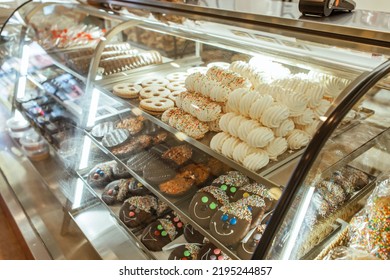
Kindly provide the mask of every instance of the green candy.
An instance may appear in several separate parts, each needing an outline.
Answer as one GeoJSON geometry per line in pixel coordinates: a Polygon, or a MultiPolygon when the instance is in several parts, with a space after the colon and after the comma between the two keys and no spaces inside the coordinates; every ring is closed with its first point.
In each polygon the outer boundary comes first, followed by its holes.
{"type": "Polygon", "coordinates": [[[166,231],[162,231],[161,234],[163,236],[167,236],[167,232],[166,231]]]}
{"type": "Polygon", "coordinates": [[[221,185],[220,188],[224,191],[226,191],[228,187],[225,185],[221,185]]]}
{"type": "Polygon", "coordinates": [[[185,251],[184,252],[184,256],[188,257],[192,254],[189,253],[191,252],[187,250],[185,251]]]}
{"type": "Polygon", "coordinates": [[[163,228],[163,226],[162,225],[158,225],[157,228],[158,230],[162,230],[163,228]]]}
{"type": "Polygon", "coordinates": [[[231,187],[230,190],[230,192],[235,193],[237,190],[237,188],[235,187],[231,187]]]}
{"type": "Polygon", "coordinates": [[[201,200],[203,203],[207,203],[208,201],[208,197],[207,196],[203,196],[201,199],[201,200]]]}
{"type": "Polygon", "coordinates": [[[216,203],[212,202],[212,204],[211,202],[209,206],[210,208],[211,209],[213,210],[216,209],[218,205],[216,203]]]}

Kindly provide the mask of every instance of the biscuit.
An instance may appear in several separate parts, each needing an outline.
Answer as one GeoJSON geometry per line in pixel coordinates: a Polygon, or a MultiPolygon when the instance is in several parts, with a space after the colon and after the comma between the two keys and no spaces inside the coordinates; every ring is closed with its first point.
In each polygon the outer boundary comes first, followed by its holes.
{"type": "Polygon", "coordinates": [[[170,83],[166,86],[169,90],[174,91],[186,91],[185,84],[183,81],[178,81],[176,82],[172,82],[170,83]]]}
{"type": "MultiPolygon", "coordinates": [[[[178,90],[180,91],[174,91],[169,94],[168,98],[173,101],[176,102],[176,100],[180,95],[182,91],[178,90]]],[[[182,90],[185,91],[185,89],[182,90]]]]}
{"type": "Polygon", "coordinates": [[[161,113],[165,111],[170,108],[174,107],[174,102],[171,100],[166,98],[154,97],[155,98],[150,98],[142,100],[140,103],[140,107],[149,111],[159,113],[157,112],[161,113]]]}
{"type": "Polygon", "coordinates": [[[120,83],[122,84],[118,84],[113,87],[113,94],[123,98],[136,98],[141,90],[143,88],[139,85],[134,83],[120,83]]]}
{"type": "Polygon", "coordinates": [[[141,98],[144,99],[156,97],[168,97],[171,92],[170,90],[162,86],[150,86],[142,89],[139,93],[141,98]]]}
{"type": "Polygon", "coordinates": [[[152,79],[147,79],[142,81],[142,83],[141,83],[143,87],[156,86],[165,86],[169,84],[169,80],[162,78],[150,78],[152,79]]]}
{"type": "Polygon", "coordinates": [[[175,73],[171,73],[166,76],[166,80],[167,78],[170,82],[183,81],[184,81],[189,74],[185,72],[173,72],[175,73]]]}

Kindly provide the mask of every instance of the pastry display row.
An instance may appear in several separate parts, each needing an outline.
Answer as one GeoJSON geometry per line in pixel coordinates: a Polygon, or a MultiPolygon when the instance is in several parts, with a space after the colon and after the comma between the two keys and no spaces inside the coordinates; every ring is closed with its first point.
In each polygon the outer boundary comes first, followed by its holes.
{"type": "MultiPolygon", "coordinates": [[[[33,164],[43,164],[51,159],[60,159],[58,171],[64,168],[96,198],[64,209],[71,216],[90,211],[90,202],[101,206],[133,243],[151,259],[200,260],[253,259],[274,220],[289,184],[288,179],[294,172],[290,166],[298,169],[306,150],[332,112],[349,93],[351,84],[359,82],[354,71],[341,74],[334,63],[325,61],[318,69],[304,59],[298,63],[281,50],[269,55],[243,43],[239,51],[228,38],[198,41],[191,31],[179,30],[187,36],[177,36],[164,30],[171,23],[161,20],[162,27],[152,22],[139,22],[123,30],[116,21],[121,16],[92,8],[90,15],[81,9],[72,16],[73,9],[58,4],[49,17],[36,11],[32,32],[23,43],[31,48],[24,82],[19,82],[13,105],[22,117],[8,119],[7,126],[10,137],[33,164]],[[99,59],[96,80],[89,80],[92,60],[99,59]]],[[[365,165],[373,148],[386,146],[387,116],[373,96],[380,95],[379,87],[373,87],[371,94],[358,102],[348,112],[323,147],[307,179],[307,185],[291,194],[295,199],[280,226],[279,241],[272,246],[273,258],[283,258],[290,237],[296,234],[299,248],[293,252],[293,258],[320,258],[337,259],[340,254],[361,254],[354,251],[361,250],[375,258],[388,259],[388,204],[385,180],[380,179],[383,172],[375,167],[365,165]],[[340,248],[324,251],[325,241],[333,238],[339,229],[335,223],[340,220],[348,224],[348,237],[340,248]],[[303,219],[295,213],[305,212],[303,219]],[[299,230],[290,228],[300,223],[299,230]],[[380,190],[371,191],[377,185],[380,190]]],[[[76,184],[74,194],[79,191],[80,184],[76,184]]]]}

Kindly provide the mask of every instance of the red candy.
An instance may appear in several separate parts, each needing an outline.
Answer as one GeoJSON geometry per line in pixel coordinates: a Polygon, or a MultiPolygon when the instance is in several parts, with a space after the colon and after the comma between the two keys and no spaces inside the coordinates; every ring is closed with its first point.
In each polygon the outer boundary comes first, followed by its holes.
{"type": "Polygon", "coordinates": [[[113,191],[111,188],[110,190],[108,190],[107,194],[110,195],[114,192],[113,191]]]}
{"type": "Polygon", "coordinates": [[[161,235],[160,234],[160,231],[156,230],[155,232],[154,230],[154,235],[157,236],[161,235]]]}
{"type": "Polygon", "coordinates": [[[213,252],[215,252],[213,253],[217,255],[221,253],[221,250],[217,248],[216,250],[215,248],[213,252]]]}
{"type": "Polygon", "coordinates": [[[172,220],[177,223],[178,222],[180,221],[178,217],[176,217],[172,220]]]}
{"type": "Polygon", "coordinates": [[[180,221],[178,224],[177,222],[177,227],[180,228],[182,228],[183,225],[180,221]]]}
{"type": "Polygon", "coordinates": [[[132,211],[129,212],[129,217],[134,217],[135,215],[136,214],[132,211]]]}

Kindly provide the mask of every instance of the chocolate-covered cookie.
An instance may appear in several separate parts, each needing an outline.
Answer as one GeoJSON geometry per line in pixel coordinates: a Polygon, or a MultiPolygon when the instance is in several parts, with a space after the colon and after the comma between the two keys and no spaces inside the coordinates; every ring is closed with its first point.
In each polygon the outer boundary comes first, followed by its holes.
{"type": "Polygon", "coordinates": [[[217,212],[218,208],[224,205],[229,203],[228,197],[224,191],[217,187],[212,186],[208,186],[199,190],[194,196],[191,201],[189,208],[189,214],[192,219],[199,225],[206,229],[209,228],[210,220],[213,215],[217,212]]]}
{"type": "Polygon", "coordinates": [[[114,148],[110,151],[116,156],[121,158],[130,156],[134,154],[140,150],[147,148],[151,146],[153,142],[153,138],[151,136],[145,135],[137,135],[131,139],[126,143],[117,147],[114,148]]]}
{"type": "Polygon", "coordinates": [[[184,228],[184,236],[187,242],[192,243],[196,243],[203,244],[205,237],[190,224],[186,224],[184,228]]]}
{"type": "Polygon", "coordinates": [[[141,172],[148,163],[153,160],[155,160],[159,157],[157,155],[148,151],[142,151],[138,153],[137,153],[129,158],[127,162],[127,166],[131,169],[136,172],[141,172]]]}
{"type": "Polygon", "coordinates": [[[105,147],[110,149],[121,145],[126,142],[129,138],[130,137],[130,133],[125,129],[115,129],[105,134],[102,140],[102,145],[105,147]]]}
{"type": "Polygon", "coordinates": [[[154,251],[161,251],[163,247],[170,243],[183,233],[184,225],[180,218],[176,215],[172,213],[172,214],[167,215],[163,218],[157,220],[146,227],[143,232],[141,236],[141,241],[149,250],[154,251]]]}
{"type": "Polygon", "coordinates": [[[232,259],[228,256],[220,249],[213,244],[211,243],[206,243],[205,246],[204,244],[198,254],[198,260],[229,260],[232,259]]]}
{"type": "Polygon", "coordinates": [[[219,177],[215,179],[212,183],[213,186],[219,187],[224,191],[226,192],[229,198],[231,200],[239,188],[245,185],[250,183],[250,181],[248,177],[241,173],[237,171],[229,171],[227,174],[219,176],[219,177]]]}
{"type": "Polygon", "coordinates": [[[261,223],[265,210],[265,202],[263,198],[257,195],[251,195],[249,196],[241,199],[234,203],[242,203],[242,204],[247,206],[247,208],[251,211],[252,215],[252,218],[251,227],[253,227],[261,223]]]}
{"type": "Polygon", "coordinates": [[[120,164],[117,162],[115,162],[112,167],[112,171],[114,179],[120,179],[131,178],[132,176],[126,167],[121,164],[120,164]]]}
{"type": "Polygon", "coordinates": [[[159,184],[159,189],[163,194],[171,196],[180,196],[184,195],[190,191],[195,184],[195,176],[193,172],[189,171],[185,171],[177,174],[174,178],[163,183],[159,184]]]}
{"type": "Polygon", "coordinates": [[[190,244],[185,244],[177,247],[171,252],[168,259],[171,260],[197,260],[200,249],[199,245],[188,243],[190,244]]]}
{"type": "Polygon", "coordinates": [[[129,184],[131,179],[122,179],[111,182],[104,189],[102,195],[102,199],[107,205],[111,205],[116,203],[118,202],[122,202],[127,198],[129,197],[129,184]]]}
{"type": "Polygon", "coordinates": [[[156,214],[158,206],[158,202],[156,197],[149,195],[143,196],[134,196],[129,198],[125,200],[120,210],[119,217],[122,222],[129,228],[134,228],[139,226],[148,224],[157,218],[156,214]]]}
{"type": "Polygon", "coordinates": [[[189,164],[180,169],[181,172],[187,171],[191,171],[194,174],[195,178],[195,185],[199,187],[200,186],[204,185],[205,182],[209,179],[210,175],[210,168],[203,164],[189,164]]]}
{"type": "Polygon", "coordinates": [[[164,152],[161,156],[161,158],[175,164],[179,166],[185,164],[192,156],[192,149],[189,145],[183,144],[185,145],[181,145],[173,147],[164,152]]]}
{"type": "Polygon", "coordinates": [[[112,122],[103,122],[105,123],[100,123],[94,126],[91,131],[91,135],[94,137],[99,139],[105,136],[105,135],[113,130],[114,130],[114,123],[112,122]]]}
{"type": "Polygon", "coordinates": [[[235,245],[241,241],[245,236],[250,228],[252,220],[252,214],[248,207],[242,203],[234,202],[227,205],[221,206],[218,210],[213,216],[210,221],[210,231],[212,235],[226,246],[231,246],[235,245]]]}
{"type": "Polygon", "coordinates": [[[143,171],[143,175],[145,179],[149,182],[153,184],[159,184],[171,179],[176,175],[176,171],[168,165],[160,160],[152,160],[144,167],[143,171]]]}
{"type": "Polygon", "coordinates": [[[144,125],[144,118],[143,116],[140,116],[136,117],[126,118],[116,123],[116,128],[121,129],[125,129],[129,131],[130,135],[134,135],[138,133],[143,129],[144,125]]]}
{"type": "MultiPolygon", "coordinates": [[[[129,181],[128,187],[129,193],[129,197],[132,196],[142,196],[148,194],[150,194],[150,191],[141,183],[134,178],[131,178],[129,181]]],[[[158,206],[157,211],[158,213],[159,208],[158,206]]],[[[159,200],[158,202],[160,202],[159,200]]]]}
{"type": "Polygon", "coordinates": [[[112,167],[114,163],[112,162],[107,162],[105,163],[99,164],[93,167],[89,173],[87,179],[88,184],[92,187],[96,187],[100,188],[105,187],[108,183],[112,181],[113,179],[112,167]]]}
{"type": "Polygon", "coordinates": [[[249,238],[246,242],[241,242],[237,248],[237,256],[241,259],[246,260],[250,260],[252,257],[257,247],[262,236],[266,226],[265,224],[260,224],[262,225],[258,225],[249,238]]]}
{"type": "Polygon", "coordinates": [[[239,188],[233,197],[232,200],[234,202],[240,199],[248,197],[251,195],[257,195],[263,198],[265,202],[266,205],[265,210],[267,212],[272,209],[274,208],[274,207],[281,195],[281,190],[277,188],[273,188],[269,189],[263,185],[259,183],[254,183],[252,184],[248,184],[239,188]]]}

